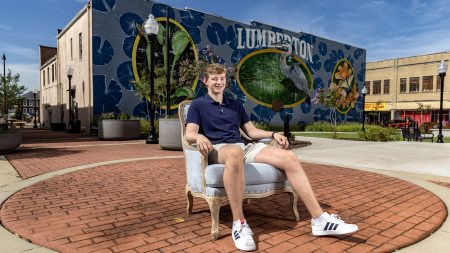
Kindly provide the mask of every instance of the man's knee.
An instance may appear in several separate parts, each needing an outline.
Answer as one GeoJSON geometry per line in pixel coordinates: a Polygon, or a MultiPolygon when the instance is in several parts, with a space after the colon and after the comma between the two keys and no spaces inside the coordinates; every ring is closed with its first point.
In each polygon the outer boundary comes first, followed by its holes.
{"type": "Polygon", "coordinates": [[[219,152],[219,157],[223,164],[229,164],[238,165],[243,164],[243,158],[244,154],[243,150],[239,147],[230,145],[221,149],[219,152]]]}

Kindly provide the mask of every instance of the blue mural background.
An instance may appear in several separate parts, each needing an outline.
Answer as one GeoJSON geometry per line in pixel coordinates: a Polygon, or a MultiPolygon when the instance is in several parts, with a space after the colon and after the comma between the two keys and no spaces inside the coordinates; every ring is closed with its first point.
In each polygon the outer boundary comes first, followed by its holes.
{"type": "MultiPolygon", "coordinates": [[[[252,28],[263,29],[290,35],[312,44],[312,61],[303,60],[313,77],[313,89],[310,94],[312,98],[315,94],[315,90],[319,88],[325,88],[329,86],[332,78],[332,73],[337,62],[346,58],[352,65],[355,72],[356,85],[359,93],[364,83],[366,59],[366,50],[304,33],[297,33],[257,22],[246,24],[188,9],[178,10],[159,3],[139,0],[92,0],[92,33],[93,57],[94,115],[99,115],[104,112],[124,112],[137,116],[145,116],[145,103],[136,95],[130,82],[135,78],[133,73],[132,64],[133,46],[138,32],[134,24],[142,24],[151,12],[157,18],[166,16],[167,9],[170,18],[175,20],[186,29],[194,42],[198,53],[201,54],[211,48],[218,57],[217,61],[228,66],[235,66],[248,54],[258,49],[238,49],[237,28],[252,28]]],[[[283,125],[283,119],[287,114],[291,124],[302,124],[314,121],[328,121],[329,110],[319,104],[312,104],[309,98],[302,103],[292,108],[286,108],[276,113],[272,109],[247,98],[234,79],[227,90],[227,95],[235,98],[243,104],[247,112],[252,120],[278,126],[283,125]]],[[[360,96],[354,107],[345,114],[339,114],[337,119],[348,121],[360,121],[362,112],[362,97],[360,96]]],[[[199,83],[196,88],[197,95],[203,95],[205,91],[199,83]]]]}

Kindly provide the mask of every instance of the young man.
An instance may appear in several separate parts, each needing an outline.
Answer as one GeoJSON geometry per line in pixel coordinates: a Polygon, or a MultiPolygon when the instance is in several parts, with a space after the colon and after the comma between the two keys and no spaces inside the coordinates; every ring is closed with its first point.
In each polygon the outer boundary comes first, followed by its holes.
{"type": "Polygon", "coordinates": [[[244,163],[256,162],[269,164],[285,171],[287,177],[291,185],[301,198],[311,215],[312,234],[316,236],[349,234],[358,231],[357,225],[346,223],[336,215],[331,215],[323,211],[315,197],[313,190],[300,162],[294,153],[285,149],[289,144],[286,137],[278,133],[261,130],[255,127],[249,119],[242,104],[234,100],[228,99],[223,95],[226,84],[226,70],[224,66],[219,64],[211,64],[206,67],[203,80],[208,92],[205,96],[195,99],[192,103],[188,112],[185,138],[188,143],[196,143],[198,149],[204,155],[208,155],[211,162],[225,165],[223,181],[232,212],[233,219],[232,234],[233,241],[238,249],[247,251],[256,250],[252,232],[244,217],[242,206],[244,189],[244,163]],[[278,148],[260,143],[253,145],[246,146],[240,136],[239,127],[252,139],[273,138],[283,149],[278,148]]]}

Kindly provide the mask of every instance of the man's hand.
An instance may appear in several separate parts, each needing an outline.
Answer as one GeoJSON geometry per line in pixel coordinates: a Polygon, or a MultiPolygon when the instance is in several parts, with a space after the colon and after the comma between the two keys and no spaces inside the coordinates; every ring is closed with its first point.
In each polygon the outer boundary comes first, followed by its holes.
{"type": "Polygon", "coordinates": [[[201,134],[198,134],[197,137],[196,141],[196,145],[199,151],[205,156],[207,156],[212,150],[213,149],[212,144],[208,138],[201,134]]]}
{"type": "Polygon", "coordinates": [[[273,135],[273,139],[279,144],[281,148],[285,149],[289,146],[289,142],[286,136],[280,134],[276,132],[273,135]]]}

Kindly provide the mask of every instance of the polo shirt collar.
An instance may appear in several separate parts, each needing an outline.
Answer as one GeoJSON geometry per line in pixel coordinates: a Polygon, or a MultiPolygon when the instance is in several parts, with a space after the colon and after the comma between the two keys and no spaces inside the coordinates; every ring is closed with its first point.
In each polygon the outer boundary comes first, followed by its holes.
{"type": "MultiPolygon", "coordinates": [[[[206,93],[204,97],[205,98],[207,102],[212,103],[210,104],[219,103],[216,101],[206,93]]],[[[228,98],[227,98],[224,93],[222,104],[229,104],[228,98]]]]}

